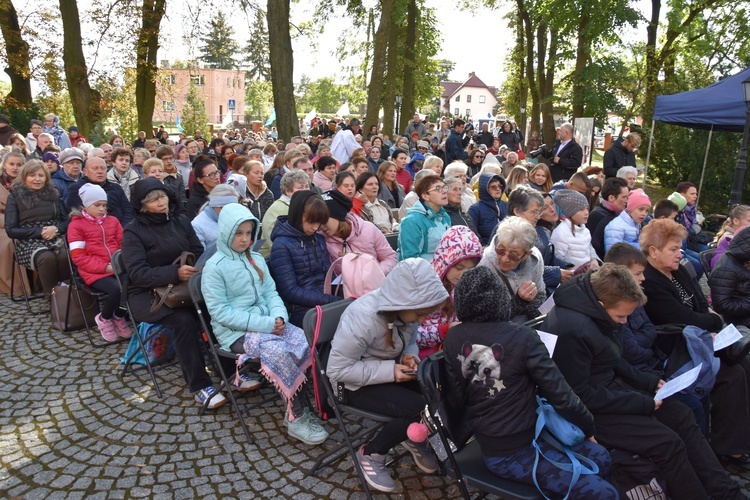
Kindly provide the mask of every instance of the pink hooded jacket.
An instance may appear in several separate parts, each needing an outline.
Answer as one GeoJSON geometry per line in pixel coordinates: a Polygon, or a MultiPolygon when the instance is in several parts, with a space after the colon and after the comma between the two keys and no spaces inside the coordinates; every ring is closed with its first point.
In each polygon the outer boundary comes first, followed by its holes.
{"type": "MultiPolygon", "coordinates": [[[[352,227],[351,235],[345,240],[337,236],[330,236],[321,231],[325,239],[327,248],[332,262],[347,253],[354,252],[366,253],[377,259],[385,276],[394,268],[398,261],[397,255],[390,245],[381,231],[372,223],[364,220],[350,212],[345,217],[352,227]]],[[[340,269],[333,269],[336,274],[340,273],[340,269]]]]}
{"type": "MultiPolygon", "coordinates": [[[[481,259],[483,250],[480,242],[476,235],[466,226],[453,226],[443,235],[437,246],[432,263],[434,269],[442,281],[450,269],[461,261],[472,258],[481,259]]],[[[446,335],[451,323],[458,321],[455,312],[449,317],[442,307],[430,314],[418,328],[417,335],[417,344],[420,349],[420,360],[439,350],[446,335]]],[[[451,286],[450,299],[453,300],[453,286],[451,286]]]]}

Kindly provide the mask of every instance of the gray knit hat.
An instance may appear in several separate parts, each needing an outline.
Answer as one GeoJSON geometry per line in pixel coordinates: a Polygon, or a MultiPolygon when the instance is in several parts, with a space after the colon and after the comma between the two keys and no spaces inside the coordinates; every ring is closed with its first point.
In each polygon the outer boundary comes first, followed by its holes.
{"type": "Polygon", "coordinates": [[[486,322],[497,322],[509,320],[511,315],[511,300],[507,288],[496,273],[488,267],[478,266],[463,273],[454,291],[454,303],[458,321],[479,323],[486,322]]]}
{"type": "Polygon", "coordinates": [[[571,217],[581,210],[589,207],[589,203],[585,196],[578,191],[567,189],[558,190],[554,197],[554,202],[560,209],[566,218],[570,218],[571,217]]]}

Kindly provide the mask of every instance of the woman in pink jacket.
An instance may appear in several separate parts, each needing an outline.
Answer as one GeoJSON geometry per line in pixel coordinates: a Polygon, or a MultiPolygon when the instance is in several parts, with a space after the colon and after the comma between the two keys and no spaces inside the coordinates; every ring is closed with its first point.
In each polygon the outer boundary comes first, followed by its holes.
{"type": "Polygon", "coordinates": [[[442,237],[437,246],[432,263],[434,269],[440,278],[446,290],[450,295],[440,308],[430,314],[420,325],[417,332],[417,344],[420,350],[419,356],[421,360],[440,349],[448,330],[457,320],[453,300],[453,292],[456,285],[466,270],[476,267],[481,259],[483,250],[480,241],[474,232],[466,226],[452,226],[442,237]]]}
{"type": "Polygon", "coordinates": [[[376,259],[385,275],[389,273],[398,262],[398,257],[380,230],[373,224],[364,220],[350,212],[352,205],[352,200],[339,191],[328,191],[323,197],[330,212],[330,216],[327,223],[321,227],[328,251],[332,262],[349,252],[359,252],[368,254],[376,259]]]}
{"type": "Polygon", "coordinates": [[[71,258],[85,284],[96,290],[107,293],[101,311],[94,319],[104,339],[110,342],[117,340],[118,336],[129,338],[133,333],[124,317],[126,312],[121,302],[121,288],[114,275],[111,263],[111,255],[121,248],[123,229],[116,217],[107,215],[107,195],[101,187],[90,183],[82,185],[79,193],[83,207],[79,213],[76,209],[72,214],[67,233],[71,258]]]}

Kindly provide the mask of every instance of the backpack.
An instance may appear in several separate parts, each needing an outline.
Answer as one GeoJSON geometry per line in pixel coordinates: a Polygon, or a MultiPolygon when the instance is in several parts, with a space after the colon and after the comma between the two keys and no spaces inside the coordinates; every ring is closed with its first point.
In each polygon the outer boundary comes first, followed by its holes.
{"type": "MultiPolygon", "coordinates": [[[[344,298],[357,298],[380,287],[385,279],[385,275],[381,268],[377,259],[368,254],[359,252],[348,253],[334,261],[330,267],[326,276],[324,287],[324,293],[330,295],[331,293],[332,278],[336,265],[340,263],[340,267],[341,271],[340,276],[344,289],[344,298]]],[[[338,295],[338,284],[337,286],[335,295],[338,295]]]]}
{"type": "MultiPolygon", "coordinates": [[[[664,364],[664,376],[665,380],[677,377],[702,363],[702,367],[696,381],[690,386],[679,392],[690,395],[695,395],[701,399],[710,392],[713,387],[720,364],[720,359],[714,356],[713,343],[713,338],[707,331],[692,325],[684,326],[679,324],[679,327],[669,328],[665,331],[678,330],[682,326],[681,335],[675,335],[673,346],[664,364]]],[[[665,330],[660,328],[659,331],[663,334],[665,330]]]]}
{"type": "Polygon", "coordinates": [[[618,491],[622,500],[667,500],[666,483],[661,477],[659,469],[651,460],[624,450],[610,449],[611,464],[609,481],[618,491]]]}
{"type": "MultiPolygon", "coordinates": [[[[175,356],[174,335],[172,330],[160,325],[141,322],[138,327],[137,335],[145,342],[145,348],[151,365],[157,365],[172,360],[175,356]],[[157,335],[146,342],[146,339],[159,330],[157,335]]],[[[134,334],[131,338],[124,356],[119,358],[121,363],[146,365],[143,353],[140,349],[138,340],[134,334]]]]}

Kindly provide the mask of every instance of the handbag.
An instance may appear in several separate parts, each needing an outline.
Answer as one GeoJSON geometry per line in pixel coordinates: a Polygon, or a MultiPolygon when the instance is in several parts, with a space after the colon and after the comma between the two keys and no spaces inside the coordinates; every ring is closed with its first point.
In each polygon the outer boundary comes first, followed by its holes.
{"type": "Polygon", "coordinates": [[[96,299],[85,289],[79,288],[77,294],[71,287],[64,283],[54,287],[51,294],[50,305],[51,324],[53,328],[65,332],[73,331],[85,328],[87,324],[90,325],[95,325],[95,318],[98,313],[98,304],[96,299]],[[81,311],[83,308],[83,315],[81,311]]]}
{"type": "MultiPolygon", "coordinates": [[[[192,306],[192,300],[189,292],[188,283],[184,282],[157,287],[153,288],[155,296],[150,312],[155,313],[164,305],[170,308],[182,308],[192,306]]],[[[180,267],[185,265],[194,266],[196,261],[195,255],[190,252],[184,251],[172,264],[180,267]]]]}
{"type": "Polygon", "coordinates": [[[545,459],[551,464],[560,469],[572,473],[571,481],[567,492],[563,500],[568,498],[573,487],[581,474],[598,474],[599,470],[597,464],[587,457],[571,450],[570,447],[582,443],[586,436],[578,427],[561,417],[546,400],[537,396],[538,407],[537,412],[538,416],[535,431],[535,435],[532,445],[535,450],[535,458],[532,477],[535,485],[545,499],[549,500],[540,487],[537,478],[537,471],[540,457],[545,459]],[[540,438],[565,455],[571,463],[558,462],[545,455],[539,443],[540,438]]]}
{"type": "Polygon", "coordinates": [[[148,364],[153,366],[170,361],[175,357],[174,335],[172,330],[161,325],[141,322],[138,327],[138,331],[131,338],[124,356],[119,358],[120,362],[128,365],[132,364],[147,365],[146,360],[140,347],[140,343],[136,335],[140,336],[141,342],[145,343],[143,344],[148,357],[148,364]]]}

